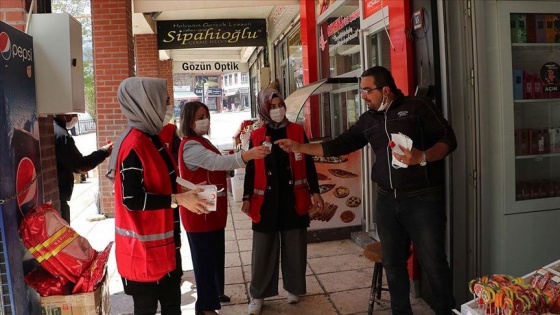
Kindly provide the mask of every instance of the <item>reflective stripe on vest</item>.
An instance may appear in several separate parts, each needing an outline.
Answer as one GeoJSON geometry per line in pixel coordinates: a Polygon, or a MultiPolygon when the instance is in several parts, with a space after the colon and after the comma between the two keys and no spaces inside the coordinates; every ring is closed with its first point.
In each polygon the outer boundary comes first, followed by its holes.
{"type": "Polygon", "coordinates": [[[32,255],[33,253],[46,250],[48,252],[35,258],[39,263],[52,257],[55,256],[80,235],[68,226],[65,226],[62,228],[42,243],[36,245],[36,246],[29,248],[29,251],[32,255]],[[51,249],[49,247],[52,245],[56,245],[56,247],[51,249]]]}
{"type": "Polygon", "coordinates": [[[174,233],[173,231],[166,232],[164,233],[145,235],[140,235],[133,231],[120,228],[116,227],[115,230],[117,235],[118,234],[124,236],[131,237],[139,240],[143,242],[154,241],[162,240],[173,237],[174,233]]]}
{"type": "MultiPolygon", "coordinates": [[[[294,183],[295,186],[302,185],[306,185],[308,184],[307,179],[303,179],[299,180],[296,180],[294,183]]],[[[265,192],[264,190],[254,189],[253,192],[254,194],[263,195],[265,194],[265,192]]]]}

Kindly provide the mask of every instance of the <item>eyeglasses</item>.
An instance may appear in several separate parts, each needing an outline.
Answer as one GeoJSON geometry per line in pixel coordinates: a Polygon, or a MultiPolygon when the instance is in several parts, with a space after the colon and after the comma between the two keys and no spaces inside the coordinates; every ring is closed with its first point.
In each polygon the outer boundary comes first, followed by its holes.
{"type": "Polygon", "coordinates": [[[360,88],[359,90],[362,95],[366,95],[371,93],[376,90],[380,90],[385,86],[381,86],[379,87],[371,89],[373,88],[360,88]]]}

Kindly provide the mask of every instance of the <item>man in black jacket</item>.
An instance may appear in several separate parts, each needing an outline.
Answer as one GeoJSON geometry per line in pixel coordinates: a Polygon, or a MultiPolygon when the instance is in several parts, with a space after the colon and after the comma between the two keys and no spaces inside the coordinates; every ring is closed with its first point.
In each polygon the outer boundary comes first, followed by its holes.
{"type": "Polygon", "coordinates": [[[73,127],[73,115],[56,115],[54,118],[54,125],[55,145],[57,164],[57,171],[59,187],[60,210],[62,218],[70,224],[70,209],[68,202],[71,197],[74,185],[74,178],[73,173],[81,173],[86,172],[94,168],[105,160],[112,153],[112,143],[108,144],[84,157],[77,148],[74,141],[73,137],[68,133],[68,129],[73,127]]]}
{"type": "Polygon", "coordinates": [[[377,226],[382,247],[383,262],[391,296],[392,314],[413,314],[409,298],[410,287],[407,268],[411,240],[414,245],[420,263],[427,274],[432,292],[436,299],[432,306],[437,314],[450,314],[455,302],[452,292],[452,277],[445,251],[446,214],[443,200],[444,182],[444,158],[456,148],[456,140],[453,130],[440,111],[430,99],[416,97],[405,97],[397,87],[389,70],[378,65],[365,71],[361,77],[360,87],[361,96],[368,108],[355,124],[336,138],[320,143],[302,144],[286,139],[276,141],[284,150],[319,156],[336,156],[350,153],[370,144],[375,154],[375,162],[372,168],[372,180],[378,184],[377,199],[377,226]],[[393,146],[400,133],[412,140],[412,146],[393,146]]]}

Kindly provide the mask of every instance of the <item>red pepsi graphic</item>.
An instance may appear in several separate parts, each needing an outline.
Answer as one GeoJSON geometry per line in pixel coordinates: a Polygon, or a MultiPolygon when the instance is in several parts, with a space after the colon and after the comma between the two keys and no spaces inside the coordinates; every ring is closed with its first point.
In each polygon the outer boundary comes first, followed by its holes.
{"type": "Polygon", "coordinates": [[[9,60],[11,56],[11,42],[9,37],[6,32],[2,32],[1,34],[0,32],[0,52],[4,60],[9,60]]]}

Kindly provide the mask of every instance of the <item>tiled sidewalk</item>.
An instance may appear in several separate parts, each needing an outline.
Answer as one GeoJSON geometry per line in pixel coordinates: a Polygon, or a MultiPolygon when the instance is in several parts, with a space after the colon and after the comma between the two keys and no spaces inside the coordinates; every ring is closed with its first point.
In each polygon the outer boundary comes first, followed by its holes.
{"type": "MultiPolygon", "coordinates": [[[[287,304],[285,293],[280,282],[278,297],[265,300],[261,315],[282,315],[287,314],[322,315],[367,314],[373,264],[363,256],[363,249],[348,238],[348,240],[308,244],[307,293],[298,304],[287,304]]],[[[248,288],[251,278],[251,223],[247,216],[240,211],[241,203],[230,198],[230,210],[226,231],[226,294],[232,298],[231,303],[223,304],[219,313],[225,315],[239,315],[246,314],[249,299],[248,288]]],[[[94,196],[98,189],[97,178],[93,177],[81,184],[76,185],[71,203],[72,215],[72,227],[80,234],[86,237],[95,249],[102,250],[114,237],[114,218],[97,221],[89,221],[97,212],[94,196]]],[[[132,299],[123,293],[121,281],[116,268],[114,253],[111,253],[108,269],[110,277],[110,294],[112,314],[133,314],[132,299]]],[[[183,245],[182,250],[184,277],[182,288],[182,306],[183,314],[194,314],[194,305],[196,298],[196,291],[188,243],[183,233],[183,245]]],[[[434,314],[422,299],[412,299],[414,314],[434,314]]],[[[391,314],[389,304],[385,302],[375,307],[375,314],[391,314]]],[[[381,299],[388,301],[389,295],[384,291],[381,299]]]]}

